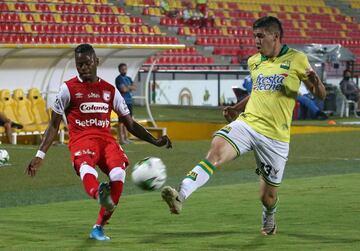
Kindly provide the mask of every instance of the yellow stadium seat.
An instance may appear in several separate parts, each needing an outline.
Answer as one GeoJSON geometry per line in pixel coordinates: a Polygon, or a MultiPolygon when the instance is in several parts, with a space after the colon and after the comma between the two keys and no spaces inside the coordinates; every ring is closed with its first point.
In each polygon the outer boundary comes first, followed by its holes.
{"type": "Polygon", "coordinates": [[[44,131],[46,128],[46,126],[36,125],[34,115],[32,114],[31,107],[31,103],[24,95],[24,93],[22,89],[15,89],[13,92],[13,97],[15,105],[15,109],[14,111],[18,122],[24,126],[24,131],[44,131]]]}
{"type": "Polygon", "coordinates": [[[28,92],[28,98],[31,103],[31,110],[34,116],[35,122],[37,124],[47,124],[49,121],[49,116],[46,107],[46,103],[42,96],[37,88],[30,88],[28,92]]]}
{"type": "Polygon", "coordinates": [[[2,111],[10,120],[17,121],[17,119],[15,113],[16,106],[15,102],[12,98],[8,89],[4,89],[0,91],[0,101],[2,104],[2,111]]]}
{"type": "Polygon", "coordinates": [[[3,112],[4,106],[4,105],[1,101],[0,103],[0,112],[3,112]]]}
{"type": "Polygon", "coordinates": [[[118,17],[118,20],[120,24],[131,24],[130,18],[128,16],[122,15],[118,17]]]}

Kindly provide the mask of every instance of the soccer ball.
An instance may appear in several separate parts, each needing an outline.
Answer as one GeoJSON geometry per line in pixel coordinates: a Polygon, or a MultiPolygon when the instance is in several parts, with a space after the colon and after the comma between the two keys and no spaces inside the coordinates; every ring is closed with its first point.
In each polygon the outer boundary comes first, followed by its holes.
{"type": "Polygon", "coordinates": [[[161,188],[164,184],[167,178],[166,171],[166,167],[160,158],[153,157],[148,157],[140,161],[135,164],[132,171],[132,181],[139,187],[145,190],[155,190],[161,188]]]}
{"type": "Polygon", "coordinates": [[[9,161],[10,157],[7,151],[8,150],[2,149],[0,149],[0,165],[4,165],[5,164],[9,161]]]}

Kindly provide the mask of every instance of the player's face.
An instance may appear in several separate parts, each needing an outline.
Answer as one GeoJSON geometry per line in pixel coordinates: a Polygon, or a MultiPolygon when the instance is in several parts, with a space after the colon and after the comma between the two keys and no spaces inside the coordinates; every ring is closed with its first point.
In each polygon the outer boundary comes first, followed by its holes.
{"type": "Polygon", "coordinates": [[[98,59],[94,53],[76,53],[75,55],[75,59],[76,67],[80,77],[84,82],[88,82],[92,83],[97,81],[97,71],[98,59]]]}
{"type": "Polygon", "coordinates": [[[253,30],[253,34],[258,51],[263,55],[269,57],[273,57],[277,55],[274,55],[276,47],[276,44],[278,40],[278,35],[274,32],[272,32],[264,28],[257,28],[253,30]]]}
{"type": "Polygon", "coordinates": [[[120,74],[122,75],[126,75],[127,71],[127,67],[128,66],[124,65],[120,67],[120,74]]]}

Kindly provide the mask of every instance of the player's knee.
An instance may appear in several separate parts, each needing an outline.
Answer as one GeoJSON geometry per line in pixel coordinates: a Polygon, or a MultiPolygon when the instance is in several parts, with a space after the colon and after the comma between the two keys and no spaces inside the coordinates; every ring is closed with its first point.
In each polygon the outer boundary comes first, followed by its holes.
{"type": "Polygon", "coordinates": [[[114,168],[110,171],[109,176],[110,180],[113,181],[120,181],[124,183],[125,181],[126,174],[125,170],[119,167],[115,167],[117,168],[114,168]]]}
{"type": "Polygon", "coordinates": [[[98,175],[98,174],[96,170],[92,167],[86,164],[82,164],[84,165],[81,165],[79,172],[81,180],[83,180],[84,176],[87,174],[91,174],[95,176],[97,179],[98,175]]]}
{"type": "Polygon", "coordinates": [[[269,207],[273,206],[275,204],[276,200],[276,194],[270,193],[262,193],[260,196],[260,198],[264,206],[269,207]]]}

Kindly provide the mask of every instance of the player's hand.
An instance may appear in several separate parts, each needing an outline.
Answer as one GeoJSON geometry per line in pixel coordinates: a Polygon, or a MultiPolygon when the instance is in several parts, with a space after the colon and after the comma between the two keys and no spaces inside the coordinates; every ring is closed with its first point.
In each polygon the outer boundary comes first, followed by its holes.
{"type": "Polygon", "coordinates": [[[306,75],[308,79],[312,84],[317,85],[321,82],[319,77],[316,73],[315,71],[310,68],[306,70],[306,75]]]}
{"type": "Polygon", "coordinates": [[[229,123],[233,121],[238,117],[239,113],[236,109],[231,106],[228,106],[223,109],[223,115],[227,121],[228,123],[229,121],[229,123]]]}
{"type": "Polygon", "coordinates": [[[42,163],[42,159],[38,157],[34,157],[29,164],[26,169],[25,172],[26,173],[32,177],[34,177],[35,176],[37,171],[40,167],[42,163]]]}
{"type": "Polygon", "coordinates": [[[167,135],[163,135],[165,136],[162,136],[155,141],[155,145],[160,147],[165,146],[167,147],[165,148],[172,148],[172,144],[171,141],[167,135]]]}

